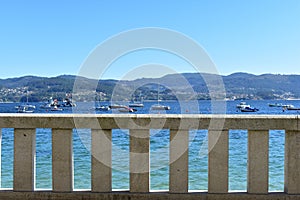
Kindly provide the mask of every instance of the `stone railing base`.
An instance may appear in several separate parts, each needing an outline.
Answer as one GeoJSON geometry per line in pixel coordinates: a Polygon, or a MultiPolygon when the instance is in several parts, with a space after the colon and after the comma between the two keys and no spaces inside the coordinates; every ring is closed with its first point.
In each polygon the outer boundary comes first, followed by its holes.
{"type": "Polygon", "coordinates": [[[244,199],[251,200],[249,199],[262,200],[270,200],[274,199],[279,200],[300,200],[300,195],[289,195],[285,193],[277,193],[259,194],[237,193],[218,194],[198,193],[192,193],[180,194],[159,192],[145,193],[116,192],[107,193],[85,192],[75,192],[77,191],[70,192],[66,192],[62,193],[38,191],[32,192],[24,192],[4,191],[0,191],[0,199],[11,200],[24,200],[28,199],[33,200],[67,200],[65,199],[72,200],[110,200],[139,200],[143,199],[152,200],[177,200],[175,199],[181,200],[183,199],[186,200],[240,200],[244,199]]]}

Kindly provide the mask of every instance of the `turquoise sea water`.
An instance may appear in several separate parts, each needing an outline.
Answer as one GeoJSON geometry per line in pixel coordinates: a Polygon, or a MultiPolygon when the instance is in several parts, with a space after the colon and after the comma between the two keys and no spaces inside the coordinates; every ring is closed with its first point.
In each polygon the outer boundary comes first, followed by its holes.
{"type": "MultiPolygon", "coordinates": [[[[168,190],[169,176],[169,130],[151,130],[150,133],[150,184],[151,190],[168,190]]],[[[189,190],[207,190],[208,181],[207,130],[189,130],[189,190]]],[[[229,130],[229,190],[241,190],[245,191],[247,186],[247,130],[229,130]]],[[[73,129],[74,189],[91,189],[91,172],[90,151],[91,131],[88,129],[73,129]]],[[[113,189],[129,189],[129,130],[116,130],[115,129],[112,134],[113,149],[112,154],[112,164],[113,170],[112,175],[113,189]]],[[[51,178],[52,174],[51,159],[52,146],[51,139],[51,129],[36,129],[36,189],[51,189],[52,185],[51,178]]],[[[271,130],[269,136],[269,191],[283,191],[284,183],[284,136],[285,132],[282,130],[271,130]]],[[[12,188],[13,172],[13,129],[9,128],[2,128],[1,171],[1,188],[12,188]]],[[[260,107],[260,112],[255,114],[282,114],[282,110],[278,108],[269,108],[266,101],[255,101],[255,107],[260,107]]],[[[209,102],[199,102],[201,113],[210,113],[209,102]]],[[[178,109],[176,102],[164,102],[172,107],[171,113],[181,113],[182,109],[178,109]]],[[[240,114],[236,112],[235,105],[239,102],[232,102],[227,108],[227,113],[240,114]]],[[[10,110],[11,104],[0,104],[0,112],[4,110],[10,110]]],[[[144,106],[144,111],[138,111],[146,114],[147,105],[144,106]]],[[[283,114],[299,114],[295,111],[288,113],[283,114]]],[[[300,102],[294,101],[295,106],[300,102]]],[[[64,112],[71,112],[69,109],[64,112]]],[[[254,101],[250,103],[254,106],[254,101]]],[[[185,106],[184,110],[187,110],[185,106]]]]}

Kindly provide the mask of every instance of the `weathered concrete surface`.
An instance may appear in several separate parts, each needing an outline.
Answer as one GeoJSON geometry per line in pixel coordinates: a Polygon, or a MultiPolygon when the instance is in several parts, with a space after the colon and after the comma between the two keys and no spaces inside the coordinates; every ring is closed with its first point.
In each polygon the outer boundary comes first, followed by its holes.
{"type": "Polygon", "coordinates": [[[250,130],[254,127],[258,130],[267,130],[271,129],[280,130],[298,130],[299,120],[298,116],[288,115],[225,115],[179,114],[30,114],[4,113],[0,115],[0,127],[7,128],[61,128],[70,129],[75,128],[108,129],[151,129],[181,129],[183,130],[194,129],[226,130],[231,129],[245,129],[250,130]]]}
{"type": "MultiPolygon", "coordinates": [[[[61,114],[57,115],[39,114],[0,114],[0,128],[15,128],[17,134],[16,141],[16,164],[14,189],[20,192],[6,192],[0,191],[0,199],[275,199],[300,199],[300,135],[299,131],[300,123],[298,116],[244,115],[153,115],[149,114],[141,115],[123,115],[114,114],[110,115],[61,114]],[[182,138],[178,143],[184,142],[182,148],[186,148],[186,136],[183,130],[196,129],[209,129],[209,183],[208,187],[209,193],[186,194],[187,160],[187,151],[178,161],[179,165],[173,165],[176,174],[175,179],[170,181],[170,193],[174,192],[177,194],[161,193],[148,193],[149,187],[149,129],[164,128],[177,131],[182,138]],[[98,164],[94,166],[105,170],[98,174],[98,168],[94,170],[94,182],[93,192],[73,192],[72,161],[72,128],[89,128],[95,130],[107,130],[106,137],[98,138],[98,132],[94,137],[96,142],[93,146],[101,144],[105,146],[102,139],[110,137],[110,131],[117,128],[130,129],[131,137],[131,155],[130,159],[131,179],[131,193],[95,193],[109,191],[111,187],[111,181],[104,186],[100,180],[111,179],[111,170],[98,164]],[[33,148],[26,145],[32,143],[33,139],[23,140],[19,130],[32,131],[36,128],[52,128],[53,149],[53,192],[22,192],[20,191],[32,190],[32,164],[33,148]],[[250,135],[255,131],[254,135],[250,136],[249,145],[249,192],[254,194],[227,194],[228,184],[228,129],[245,129],[250,130],[250,135]],[[286,130],[285,157],[285,193],[275,194],[266,194],[267,146],[267,137],[265,131],[270,129],[281,130],[286,130]],[[25,163],[24,171],[18,171],[22,165],[23,153],[28,159],[25,163]],[[21,180],[24,174],[29,176],[21,180]],[[262,169],[263,176],[258,175],[262,169]],[[181,189],[179,183],[184,184],[181,189]],[[213,121],[217,125],[211,125],[213,121]],[[176,183],[173,188],[172,183],[176,183]],[[261,147],[256,148],[257,144],[261,147]],[[25,144],[24,152],[22,150],[25,144]],[[259,188],[262,183],[263,187],[259,188]]],[[[94,148],[105,161],[111,162],[107,153],[111,153],[111,146],[102,152],[94,148]]],[[[176,146],[170,153],[175,155],[178,150],[176,146]]],[[[172,166],[170,166],[170,173],[172,173],[172,166]]]]}
{"type": "MultiPolygon", "coordinates": [[[[0,129],[0,155],[2,155],[2,131],[4,130],[0,129]]],[[[2,166],[2,159],[0,159],[0,166],[2,166]]],[[[2,177],[2,172],[1,171],[3,170],[0,170],[0,177],[2,177]]],[[[2,186],[1,183],[0,181],[0,186],[2,186]]]]}
{"type": "Polygon", "coordinates": [[[169,187],[170,192],[173,193],[187,193],[188,189],[188,153],[189,137],[188,130],[170,130],[170,161],[169,159],[170,165],[169,187]]]}
{"type": "Polygon", "coordinates": [[[73,150],[72,141],[72,129],[53,129],[52,132],[52,175],[53,191],[62,192],[68,192],[73,190],[73,163],[72,154],[73,150]]]}
{"type": "Polygon", "coordinates": [[[112,144],[111,140],[112,136],[112,130],[97,130],[93,129],[92,132],[92,149],[91,164],[92,162],[91,168],[92,166],[91,175],[91,183],[92,191],[95,192],[110,192],[112,189],[112,144]]]}
{"type": "Polygon", "coordinates": [[[228,160],[229,156],[228,149],[228,141],[229,143],[228,135],[228,131],[224,131],[224,130],[217,131],[213,130],[208,132],[208,187],[208,192],[211,193],[227,193],[228,191],[228,160]]]}
{"type": "Polygon", "coordinates": [[[250,193],[261,194],[267,194],[268,192],[268,183],[269,155],[269,131],[255,131],[251,130],[249,131],[248,132],[248,192],[250,193]]]}
{"type": "Polygon", "coordinates": [[[150,162],[150,156],[149,152],[150,142],[150,135],[149,130],[130,130],[130,192],[149,192],[150,186],[149,182],[150,162]]]}
{"type": "Polygon", "coordinates": [[[300,194],[300,131],[287,131],[285,137],[285,186],[285,191],[289,194],[300,194]]]}
{"type": "Polygon", "coordinates": [[[34,164],[35,156],[35,134],[36,130],[34,129],[15,129],[14,134],[14,161],[13,186],[15,191],[32,191],[34,188],[34,181],[35,177],[34,168],[35,162],[34,164]]]}
{"type": "Polygon", "coordinates": [[[4,191],[0,191],[0,199],[11,200],[24,200],[28,199],[33,200],[87,200],[244,200],[242,199],[249,200],[275,200],[300,200],[300,195],[288,195],[284,193],[276,193],[261,195],[241,193],[217,194],[197,193],[181,194],[159,193],[136,193],[122,192],[104,193],[82,192],[63,193],[47,192],[20,192],[4,191]]]}

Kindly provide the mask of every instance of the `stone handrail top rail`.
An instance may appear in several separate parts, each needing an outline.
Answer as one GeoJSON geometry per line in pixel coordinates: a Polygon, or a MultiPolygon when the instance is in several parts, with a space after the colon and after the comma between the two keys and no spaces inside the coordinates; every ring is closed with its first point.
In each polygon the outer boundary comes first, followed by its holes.
{"type": "Polygon", "coordinates": [[[2,113],[0,116],[0,127],[10,128],[80,128],[103,129],[159,129],[163,128],[170,129],[180,129],[184,130],[193,129],[200,129],[223,130],[236,129],[259,130],[269,130],[273,129],[282,130],[299,130],[300,120],[298,115],[244,115],[214,114],[36,114],[2,113]]]}

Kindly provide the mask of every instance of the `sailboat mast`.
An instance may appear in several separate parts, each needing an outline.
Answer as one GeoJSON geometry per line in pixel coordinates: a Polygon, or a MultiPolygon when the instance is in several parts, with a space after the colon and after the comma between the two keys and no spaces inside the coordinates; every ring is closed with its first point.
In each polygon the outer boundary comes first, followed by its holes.
{"type": "Polygon", "coordinates": [[[159,82],[157,85],[157,102],[159,105],[159,82]]]}
{"type": "Polygon", "coordinates": [[[26,102],[28,105],[28,91],[26,94],[26,102]]]}

